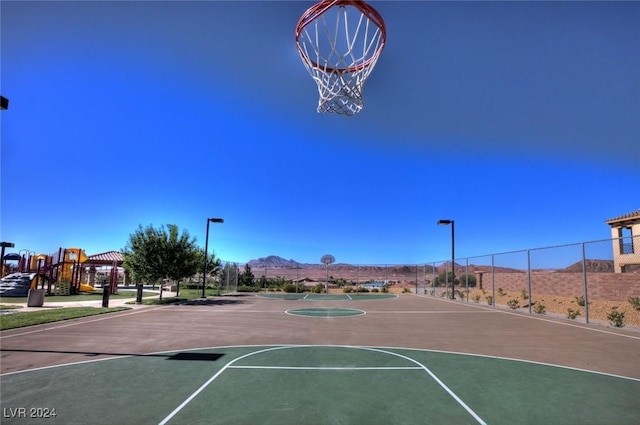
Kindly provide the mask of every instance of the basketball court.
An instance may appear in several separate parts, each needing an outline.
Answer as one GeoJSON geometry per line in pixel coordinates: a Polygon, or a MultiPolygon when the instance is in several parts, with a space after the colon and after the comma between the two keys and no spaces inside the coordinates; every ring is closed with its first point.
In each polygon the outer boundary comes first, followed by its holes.
{"type": "Polygon", "coordinates": [[[640,337],[631,332],[587,327],[567,321],[526,316],[479,306],[409,294],[392,297],[341,300],[316,294],[313,299],[252,295],[213,298],[197,305],[145,307],[121,313],[2,332],[2,396],[3,424],[35,423],[34,415],[56,412],[46,423],[73,424],[265,424],[404,423],[535,424],[546,423],[633,424],[640,414],[636,399],[640,391],[640,337]],[[323,309],[325,314],[290,314],[295,310],[310,312],[323,309]],[[342,315],[345,310],[361,311],[356,315],[342,315]]]}
{"type": "MultiPolygon", "coordinates": [[[[209,424],[292,424],[503,424],[507,425],[572,424],[637,424],[640,417],[640,335],[625,330],[592,327],[564,320],[497,310],[489,307],[411,294],[298,294],[264,293],[209,298],[188,304],[136,308],[122,312],[1,332],[1,403],[3,424],[209,424]]],[[[353,116],[364,108],[363,86],[386,46],[386,28],[383,18],[372,6],[356,0],[323,1],[306,10],[295,27],[295,43],[300,59],[319,89],[317,112],[353,116]]],[[[326,266],[336,260],[326,255],[322,261],[326,266]]]]}

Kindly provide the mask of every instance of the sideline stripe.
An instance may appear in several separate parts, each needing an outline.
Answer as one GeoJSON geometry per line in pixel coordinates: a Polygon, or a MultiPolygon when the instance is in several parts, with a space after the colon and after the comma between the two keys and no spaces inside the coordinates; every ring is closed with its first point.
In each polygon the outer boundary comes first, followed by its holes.
{"type": "Polygon", "coordinates": [[[494,311],[448,311],[450,310],[444,311],[405,311],[399,310],[401,311],[370,311],[369,314],[488,314],[486,313],[492,314],[497,312],[494,311]]]}
{"type": "MultiPolygon", "coordinates": [[[[631,377],[593,370],[550,363],[530,360],[483,354],[442,350],[399,347],[372,347],[362,346],[356,348],[369,349],[378,349],[412,351],[427,352],[475,357],[486,358],[532,364],[576,371],[585,373],[605,376],[622,379],[640,382],[640,378],[631,377]]],[[[0,377],[62,367],[126,358],[134,356],[135,355],[120,356],[71,362],[9,372],[1,373],[0,377]]],[[[220,349],[247,348],[252,348],[265,347],[265,345],[224,345],[222,346],[209,346],[193,348],[176,349],[137,354],[135,356],[155,355],[171,353],[220,349]]],[[[352,346],[340,345],[291,345],[277,346],[281,348],[318,347],[336,347],[353,348],[352,346]]],[[[233,366],[230,368],[243,368],[240,366],[233,366]]]]}

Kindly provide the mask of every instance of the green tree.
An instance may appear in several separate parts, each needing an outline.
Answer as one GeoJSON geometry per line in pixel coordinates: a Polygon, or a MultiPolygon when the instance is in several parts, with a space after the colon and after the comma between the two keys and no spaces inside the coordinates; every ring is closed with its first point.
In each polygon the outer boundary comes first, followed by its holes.
{"type": "Polygon", "coordinates": [[[157,229],[150,225],[144,228],[140,224],[138,228],[134,233],[129,235],[129,240],[122,252],[124,258],[123,267],[128,271],[135,282],[147,282],[155,285],[163,276],[161,255],[164,249],[162,234],[163,230],[157,229]]]}
{"type": "MultiPolygon", "coordinates": [[[[439,275],[434,279],[435,286],[446,286],[451,284],[452,277],[451,272],[450,270],[446,270],[439,275]]],[[[456,275],[455,281],[455,285],[459,283],[459,279],[456,275]]]]}
{"type": "Polygon", "coordinates": [[[177,293],[179,293],[179,286],[180,280],[190,277],[197,273],[200,264],[198,261],[201,257],[198,253],[199,249],[196,245],[196,238],[191,238],[187,230],[183,230],[182,234],[179,234],[177,225],[167,225],[169,231],[164,233],[164,243],[165,247],[164,251],[166,270],[166,277],[177,283],[177,293]]]}
{"type": "MultiPolygon", "coordinates": [[[[208,278],[210,276],[215,277],[220,273],[222,268],[220,259],[217,258],[214,253],[208,253],[207,257],[207,262],[206,269],[208,278]]],[[[202,273],[204,265],[204,249],[197,249],[197,272],[202,273]]]]}
{"type": "Polygon", "coordinates": [[[462,286],[466,286],[467,282],[469,287],[475,287],[477,282],[476,283],[476,278],[474,275],[468,274],[464,274],[460,276],[456,276],[456,283],[459,283],[461,287],[462,286]]]}
{"type": "Polygon", "coordinates": [[[166,227],[154,228],[151,224],[143,228],[141,224],[136,231],[129,236],[129,240],[123,251],[124,261],[123,266],[132,276],[135,282],[141,282],[145,281],[154,285],[159,281],[166,278],[176,281],[193,275],[197,272],[199,260],[203,258],[195,244],[197,239],[190,237],[188,231],[179,232],[177,225],[170,224],[166,227]]]}
{"type": "Polygon", "coordinates": [[[255,283],[255,278],[252,272],[250,265],[247,263],[244,268],[244,271],[240,272],[238,278],[239,281],[238,284],[244,286],[254,286],[256,282],[255,283]]]}

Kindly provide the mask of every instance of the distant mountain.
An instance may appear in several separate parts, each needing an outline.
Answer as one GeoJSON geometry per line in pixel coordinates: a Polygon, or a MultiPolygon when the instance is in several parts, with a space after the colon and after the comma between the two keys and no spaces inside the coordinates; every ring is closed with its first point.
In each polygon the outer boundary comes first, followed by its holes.
{"type": "MultiPolygon", "coordinates": [[[[336,263],[329,266],[330,273],[341,274],[352,274],[356,276],[377,275],[389,277],[405,277],[409,278],[416,275],[416,271],[420,274],[442,273],[451,269],[451,262],[449,261],[437,265],[434,269],[433,265],[419,265],[416,270],[416,265],[362,265],[342,263],[336,263]]],[[[286,259],[276,255],[269,256],[251,260],[248,263],[252,269],[280,269],[282,274],[286,270],[291,270],[292,274],[296,270],[305,269],[308,275],[313,270],[324,275],[326,266],[319,264],[300,263],[292,259],[286,259]]],[[[614,267],[613,261],[592,259],[585,260],[587,272],[614,272],[614,267]]],[[[470,264],[466,266],[454,262],[456,275],[461,275],[467,272],[471,274],[479,272],[489,273],[493,268],[489,265],[478,265],[470,264]]],[[[582,272],[582,262],[579,261],[563,269],[556,269],[555,272],[569,272],[578,273],[582,272]]],[[[493,270],[498,273],[524,273],[526,270],[495,266],[493,270]]]]}
{"type": "MultiPolygon", "coordinates": [[[[587,272],[596,273],[604,272],[609,273],[614,272],[614,262],[611,260],[585,259],[585,267],[587,272]]],[[[560,272],[571,272],[582,273],[582,261],[579,261],[563,269],[557,271],[560,272]]]]}
{"type": "Polygon", "coordinates": [[[278,256],[270,255],[270,256],[258,258],[259,259],[250,260],[248,263],[251,268],[264,268],[265,266],[271,268],[290,268],[301,267],[305,265],[299,263],[294,260],[290,259],[288,260],[278,256]]]}

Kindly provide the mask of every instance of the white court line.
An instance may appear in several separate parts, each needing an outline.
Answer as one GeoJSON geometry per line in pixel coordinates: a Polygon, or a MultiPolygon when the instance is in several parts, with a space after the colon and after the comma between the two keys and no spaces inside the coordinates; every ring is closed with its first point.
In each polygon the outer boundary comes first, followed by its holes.
{"type": "Polygon", "coordinates": [[[253,355],[275,350],[289,348],[285,346],[278,347],[274,347],[249,353],[239,357],[233,360],[224,366],[208,380],[193,393],[182,403],[173,411],[158,424],[163,425],[165,424],[178,413],[199,394],[219,376],[228,368],[232,366],[236,362],[242,359],[253,355]]]}
{"type": "Polygon", "coordinates": [[[245,366],[230,366],[229,369],[255,369],[278,370],[344,370],[348,371],[367,370],[422,370],[423,368],[418,366],[408,367],[298,367],[276,366],[257,366],[247,365],[245,366]]]}
{"type": "Polygon", "coordinates": [[[484,314],[491,313],[489,314],[498,313],[495,311],[405,311],[401,310],[399,311],[370,311],[369,314],[484,314]]]}
{"type": "Polygon", "coordinates": [[[418,365],[448,393],[461,406],[481,425],[487,425],[485,421],[481,418],[448,387],[426,366],[415,360],[411,358],[400,354],[378,349],[368,348],[369,350],[388,354],[397,356],[405,359],[418,365]]]}
{"type": "MultiPolygon", "coordinates": [[[[295,367],[263,366],[233,366],[233,364],[242,359],[249,357],[253,355],[275,350],[291,348],[303,348],[308,347],[312,348],[316,346],[278,346],[246,354],[233,360],[224,366],[159,423],[158,425],[164,425],[177,414],[208,386],[226,370],[231,368],[244,369],[286,369],[321,370],[380,370],[407,369],[398,367],[386,368],[351,368],[339,367],[341,368],[305,367],[301,368],[295,367]]],[[[338,346],[344,348],[350,348],[366,350],[382,353],[402,358],[417,365],[408,369],[413,370],[423,370],[481,425],[488,425],[468,406],[427,367],[414,359],[400,354],[378,349],[366,347],[346,346],[338,346]]]]}

